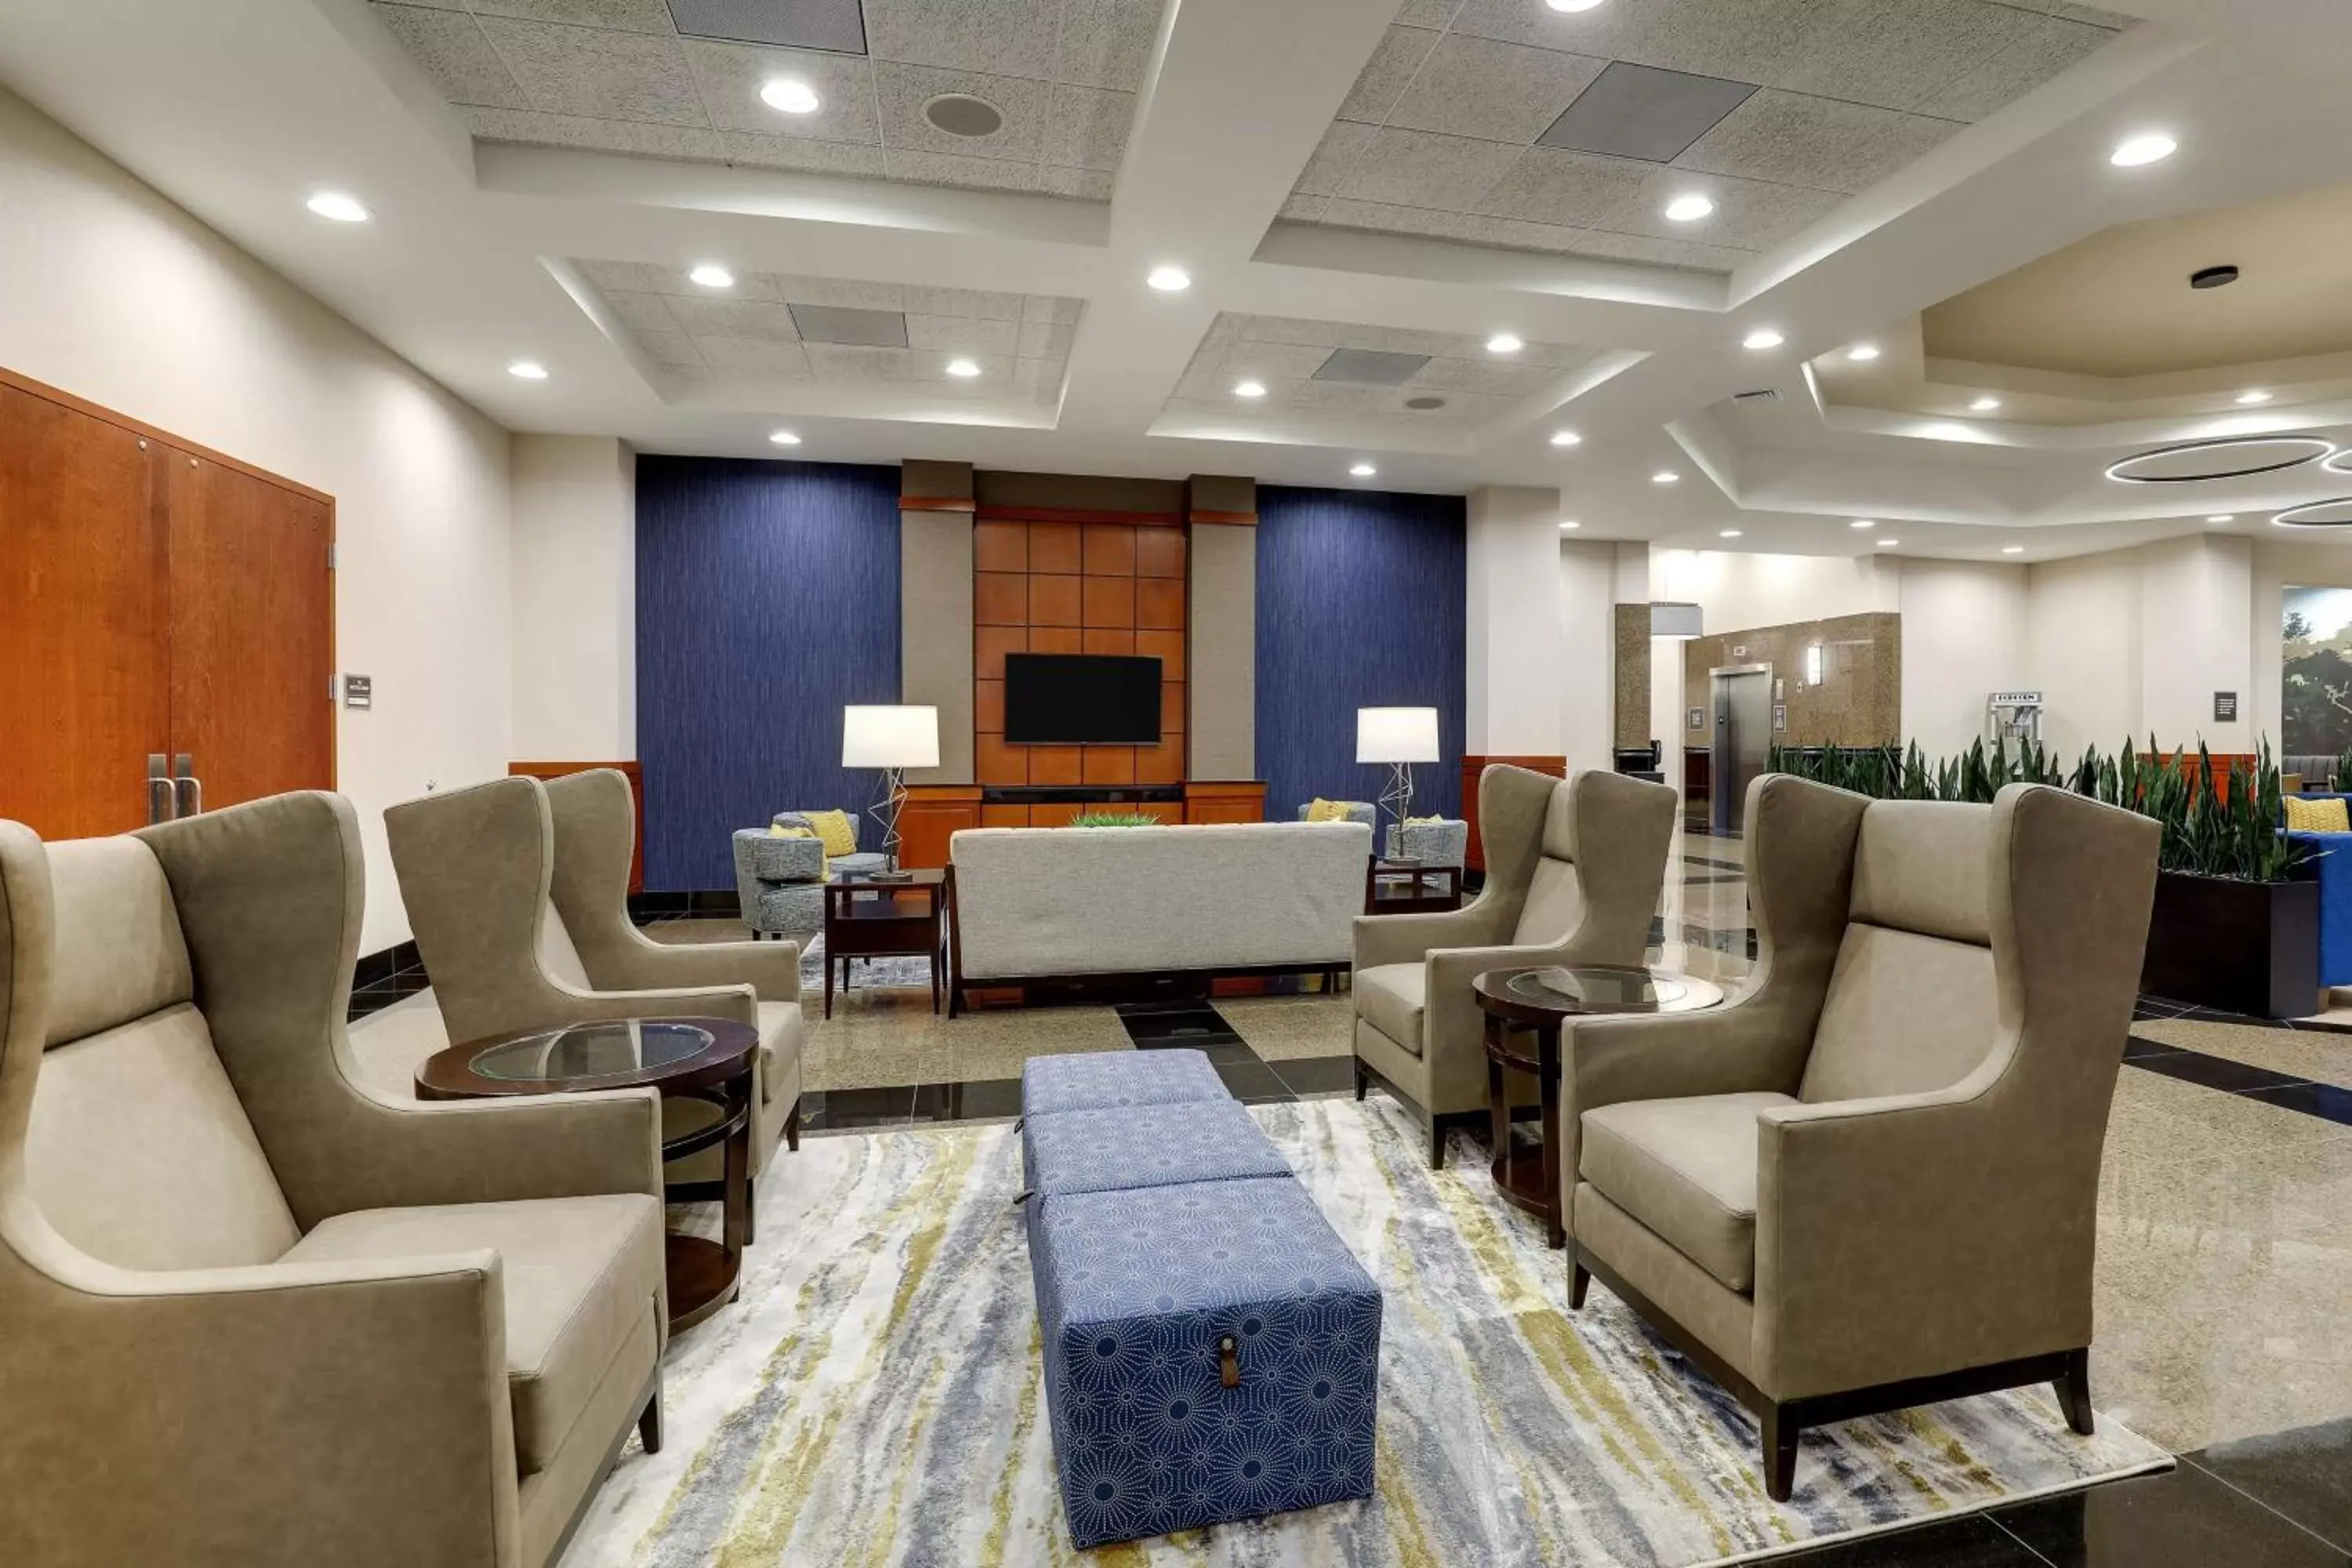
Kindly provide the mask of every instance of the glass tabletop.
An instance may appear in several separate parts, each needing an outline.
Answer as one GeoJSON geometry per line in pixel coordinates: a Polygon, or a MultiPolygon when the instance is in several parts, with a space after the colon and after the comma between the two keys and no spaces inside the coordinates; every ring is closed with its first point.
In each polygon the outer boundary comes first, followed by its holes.
{"type": "Polygon", "coordinates": [[[1656,971],[1601,966],[1574,966],[1529,969],[1512,975],[1504,983],[1507,993],[1530,1004],[1580,1013],[1638,1013],[1668,1010],[1686,996],[1689,988],[1682,977],[1656,971]]]}
{"type": "Polygon", "coordinates": [[[709,1029],[681,1022],[621,1020],[574,1026],[533,1034],[489,1047],[470,1058],[470,1070],[479,1078],[507,1082],[584,1081],[632,1076],[688,1060],[711,1047],[715,1037],[709,1029]]]}

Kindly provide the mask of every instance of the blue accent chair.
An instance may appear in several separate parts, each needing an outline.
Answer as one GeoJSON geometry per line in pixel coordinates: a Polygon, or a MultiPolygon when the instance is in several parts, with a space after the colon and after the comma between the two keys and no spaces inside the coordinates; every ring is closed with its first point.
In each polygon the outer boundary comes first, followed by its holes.
{"type": "MultiPolygon", "coordinates": [[[[2319,980],[2323,988],[2352,984],[2352,832],[2316,832],[2287,830],[2289,839],[2310,846],[2314,853],[2301,873],[2319,884],[2319,980]]],[[[2296,798],[2306,799],[2345,798],[2352,810],[2352,795],[2306,794],[2296,798]]]]}

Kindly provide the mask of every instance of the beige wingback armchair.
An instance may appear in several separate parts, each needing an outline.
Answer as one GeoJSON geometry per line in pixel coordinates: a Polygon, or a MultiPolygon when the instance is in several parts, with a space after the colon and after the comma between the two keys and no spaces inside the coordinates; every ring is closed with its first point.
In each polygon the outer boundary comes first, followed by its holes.
{"type": "Polygon", "coordinates": [[[1357,918],[1353,970],[1355,1087],[1360,1100],[1374,1074],[1423,1110],[1427,1119],[1432,1166],[1443,1166],[1445,1131],[1454,1121],[1485,1118],[1487,1100],[1483,1016],[1471,988],[1475,976],[1487,969],[1541,962],[1641,964],[1659,899],[1677,803],[1672,789],[1610,773],[1586,771],[1569,782],[1500,763],[1482,773],[1478,805],[1486,878],[1479,896],[1456,912],[1357,918]]]}
{"type": "MultiPolygon", "coordinates": [[[[625,898],[635,823],[627,778],[616,770],[593,770],[547,782],[516,776],[395,805],[384,812],[389,846],[415,941],[451,1039],[458,1042],[520,1029],[627,1016],[703,1016],[730,1018],[760,1029],[761,1044],[755,1077],[751,1171],[761,1172],[781,1135],[796,1150],[803,1031],[797,942],[656,943],[628,919],[625,898]]],[[[717,1196],[723,1152],[716,1147],[672,1162],[667,1179],[690,1197],[705,1183],[717,1196]]],[[[703,1111],[696,1103],[672,1100],[664,1109],[673,1126],[703,1111]]]]}
{"type": "Polygon", "coordinates": [[[2046,786],[2011,785],[1990,805],[1869,800],[1788,776],[1765,774],[1749,787],[1745,822],[1759,958],[1745,993],[1715,1011],[1579,1022],[1563,1033],[1562,1181],[1573,1253],[1571,1299],[1596,1275],[1760,1415],[1769,1493],[1789,1498],[1801,1429],[1885,1410],[2049,1380],[2075,1431],[2087,1433],[2095,1199],[2105,1122],[2134,1005],[2152,900],[2158,830],[2154,821],[2046,786]]]}
{"type": "Polygon", "coordinates": [[[445,1105],[380,1100],[357,1085],[343,1027],[363,898],[354,815],[339,796],[282,795],[117,837],[43,846],[22,826],[0,821],[0,1563],[57,1568],[163,1563],[220,1568],[538,1568],[552,1561],[631,1427],[659,1447],[658,1373],[666,1320],[657,1102],[652,1091],[445,1105]]]}

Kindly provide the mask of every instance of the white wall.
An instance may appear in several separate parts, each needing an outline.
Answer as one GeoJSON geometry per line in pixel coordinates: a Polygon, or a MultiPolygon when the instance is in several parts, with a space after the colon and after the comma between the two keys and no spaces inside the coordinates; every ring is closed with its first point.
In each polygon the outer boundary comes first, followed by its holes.
{"type": "Polygon", "coordinates": [[[508,446],[506,432],[14,96],[0,91],[0,365],[334,495],[338,503],[337,658],[341,669],[374,677],[373,710],[339,713],[339,786],[359,809],[370,889],[361,948],[376,952],[409,934],[383,846],[380,811],[399,799],[502,773],[509,755],[508,446]]]}
{"type": "Polygon", "coordinates": [[[512,753],[517,760],[597,762],[635,759],[635,453],[614,437],[515,435],[510,443],[513,497],[513,568],[512,753]]]}
{"type": "Polygon", "coordinates": [[[2028,647],[2029,596],[2026,569],[2019,565],[1911,559],[1892,563],[1901,617],[1901,715],[1903,734],[1934,756],[1963,750],[1984,733],[1987,696],[1993,690],[2031,685],[2028,647]]]}
{"type": "Polygon", "coordinates": [[[1563,659],[1558,558],[1559,499],[1557,489],[1487,486],[1471,493],[1467,511],[1465,752],[1469,754],[1552,755],[1561,752],[1563,659]]]}
{"type": "Polygon", "coordinates": [[[1570,774],[1589,769],[1609,770],[1613,763],[1615,549],[1608,543],[1563,541],[1559,543],[1560,636],[1559,731],[1570,774]]]}
{"type": "Polygon", "coordinates": [[[1877,557],[1808,556],[1660,549],[1652,551],[1651,589],[1654,599],[1700,604],[1706,635],[1854,614],[1898,609],[1895,579],[1877,557]]]}

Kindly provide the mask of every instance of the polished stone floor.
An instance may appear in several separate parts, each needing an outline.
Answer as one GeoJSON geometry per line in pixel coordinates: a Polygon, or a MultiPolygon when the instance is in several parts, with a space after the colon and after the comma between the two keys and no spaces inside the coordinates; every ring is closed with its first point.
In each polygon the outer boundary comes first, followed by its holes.
{"type": "MultiPolygon", "coordinates": [[[[2242,1564],[2352,1568],[2352,1035],[2276,1026],[2144,998],[2116,1090],[2101,1181],[2093,1384],[2097,1408],[2182,1456],[2177,1470],[1799,1555],[1811,1568],[1866,1568],[1896,1563],[1975,1568],[2181,1568],[2242,1564]]],[[[984,1011],[950,1020],[930,1011],[928,989],[859,984],[812,1029],[804,1068],[803,1127],[812,1133],[1015,1115],[1021,1063],[1033,1055],[1170,1044],[1204,1048],[1237,1098],[1261,1102],[1350,1091],[1350,1001],[1307,985],[1273,990],[1229,985],[1192,1005],[1076,1005],[984,1011]]],[[[1755,952],[1738,842],[1694,836],[1679,841],[1654,935],[1653,963],[1731,984],[1746,976],[1755,952]]],[[[411,971],[354,996],[354,1051],[373,1083],[401,1093],[416,1060],[446,1042],[421,974],[411,971]]],[[[695,918],[650,927],[664,941],[724,940],[744,934],[733,921],[695,918]]]]}

